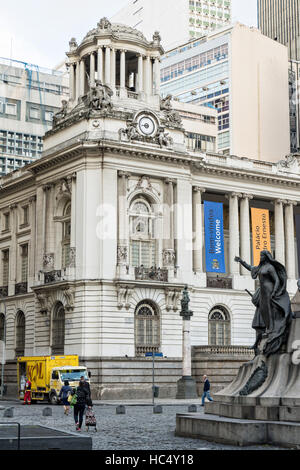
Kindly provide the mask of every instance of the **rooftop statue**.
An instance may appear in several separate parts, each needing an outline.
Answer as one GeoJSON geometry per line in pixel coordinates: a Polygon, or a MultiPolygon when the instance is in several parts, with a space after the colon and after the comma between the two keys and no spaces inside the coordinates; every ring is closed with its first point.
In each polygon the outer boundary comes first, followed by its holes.
{"type": "Polygon", "coordinates": [[[269,251],[261,251],[260,264],[257,266],[250,266],[238,256],[234,259],[251,272],[252,279],[259,279],[260,286],[256,291],[252,297],[252,302],[255,306],[256,310],[252,325],[252,328],[256,330],[257,336],[256,342],[253,347],[257,356],[260,342],[264,339],[266,340],[263,349],[262,353],[267,357],[278,352],[286,342],[292,317],[291,302],[286,288],[287,280],[286,268],[280,263],[274,259],[269,251]]]}
{"type": "Polygon", "coordinates": [[[107,111],[112,109],[112,104],[111,97],[113,96],[113,92],[109,86],[102,84],[101,80],[96,80],[95,85],[91,85],[88,93],[86,97],[86,101],[88,106],[91,110],[103,110],[107,111]]]}

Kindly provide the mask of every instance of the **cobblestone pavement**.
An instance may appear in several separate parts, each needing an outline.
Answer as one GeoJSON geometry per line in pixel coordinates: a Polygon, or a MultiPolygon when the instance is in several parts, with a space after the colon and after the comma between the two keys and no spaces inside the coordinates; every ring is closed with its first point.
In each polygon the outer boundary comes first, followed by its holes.
{"type": "MultiPolygon", "coordinates": [[[[93,440],[93,450],[247,450],[274,450],[279,448],[269,446],[237,447],[211,443],[202,440],[176,437],[174,433],[176,424],[176,413],[185,413],[189,410],[187,405],[173,406],[163,406],[163,414],[154,414],[152,406],[126,406],[126,415],[116,415],[116,405],[94,405],[94,410],[97,420],[98,433],[91,430],[89,432],[93,440]]],[[[76,432],[72,410],[69,416],[65,416],[63,406],[51,406],[53,416],[49,417],[42,416],[43,409],[49,405],[41,404],[26,406],[17,403],[5,403],[5,407],[14,407],[14,418],[3,418],[3,409],[0,413],[0,422],[18,422],[23,425],[36,424],[69,432],[76,432]]],[[[198,405],[198,412],[203,414],[203,409],[198,405]]],[[[87,431],[84,426],[81,433],[85,435],[87,431]]]]}

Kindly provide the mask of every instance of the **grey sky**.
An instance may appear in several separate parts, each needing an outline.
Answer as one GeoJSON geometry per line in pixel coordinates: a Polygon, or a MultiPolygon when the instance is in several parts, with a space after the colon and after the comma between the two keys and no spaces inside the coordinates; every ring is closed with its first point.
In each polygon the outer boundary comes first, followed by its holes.
{"type": "MultiPolygon", "coordinates": [[[[12,58],[50,68],[55,66],[64,59],[70,38],[74,36],[79,41],[84,37],[87,31],[95,27],[100,18],[104,16],[110,17],[126,4],[128,0],[52,0],[48,2],[37,0],[14,0],[1,3],[0,28],[0,57],[12,58]]],[[[233,0],[233,21],[239,21],[246,24],[257,26],[256,6],[257,0],[233,0]]],[[[152,29],[155,30],[155,24],[152,29]]]]}

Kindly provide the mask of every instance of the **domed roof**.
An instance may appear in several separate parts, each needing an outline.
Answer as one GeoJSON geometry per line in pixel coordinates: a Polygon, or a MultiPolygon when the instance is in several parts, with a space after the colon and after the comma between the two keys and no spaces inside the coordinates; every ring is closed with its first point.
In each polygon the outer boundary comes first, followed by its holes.
{"type": "Polygon", "coordinates": [[[82,42],[83,43],[95,36],[108,35],[106,34],[112,35],[118,38],[130,39],[138,40],[150,44],[147,40],[143,33],[133,28],[123,24],[116,23],[112,23],[106,18],[102,18],[98,23],[96,28],[90,30],[84,38],[82,42]]]}

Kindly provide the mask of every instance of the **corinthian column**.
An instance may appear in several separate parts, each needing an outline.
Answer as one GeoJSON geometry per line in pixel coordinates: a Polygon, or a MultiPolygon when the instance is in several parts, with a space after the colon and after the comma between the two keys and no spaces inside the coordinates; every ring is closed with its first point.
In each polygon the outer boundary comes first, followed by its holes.
{"type": "Polygon", "coordinates": [[[69,73],[69,81],[70,95],[70,99],[72,102],[75,98],[75,74],[74,65],[72,62],[69,67],[70,72],[69,73]]]}
{"type": "Polygon", "coordinates": [[[160,90],[160,60],[159,58],[155,58],[154,61],[154,75],[155,91],[155,95],[158,95],[160,90]]]}
{"type": "Polygon", "coordinates": [[[235,257],[239,255],[240,242],[239,237],[239,208],[238,199],[242,195],[237,193],[232,193],[227,196],[229,200],[229,270],[230,274],[235,275],[239,275],[239,265],[234,260],[235,257]]]}
{"type": "Polygon", "coordinates": [[[110,78],[111,70],[111,50],[109,47],[105,47],[105,83],[106,85],[110,85],[110,81],[111,77],[110,78]]]}
{"type": "Polygon", "coordinates": [[[287,202],[281,199],[277,199],[274,204],[275,204],[275,256],[276,260],[280,262],[281,264],[285,265],[285,250],[284,227],[283,204],[287,202]]]}
{"type": "Polygon", "coordinates": [[[116,80],[116,52],[114,48],[112,48],[111,51],[111,75],[110,84],[112,88],[115,88],[116,80]]]}
{"type": "Polygon", "coordinates": [[[141,53],[138,57],[138,92],[141,93],[144,91],[143,80],[143,56],[141,53]]]}
{"type": "Polygon", "coordinates": [[[103,82],[103,51],[102,47],[99,47],[97,57],[97,79],[103,82]]]}
{"type": "Polygon", "coordinates": [[[294,201],[287,201],[287,205],[285,207],[285,231],[286,253],[286,265],[287,275],[289,279],[295,279],[296,274],[295,255],[295,239],[294,216],[294,207],[298,204],[294,201]]]}
{"type": "Polygon", "coordinates": [[[125,50],[121,50],[120,53],[120,87],[121,89],[125,89],[126,85],[126,63],[125,56],[126,52],[125,50]]]}
{"type": "Polygon", "coordinates": [[[95,85],[95,56],[93,52],[90,55],[90,85],[93,86],[95,85]]]}
{"type": "MultiPolygon", "coordinates": [[[[240,205],[240,227],[241,249],[241,258],[251,265],[251,255],[250,226],[249,205],[249,201],[254,198],[252,195],[244,194],[243,193],[240,205]]],[[[250,272],[242,266],[241,269],[241,274],[245,276],[250,276],[250,272]]]]}
{"type": "Polygon", "coordinates": [[[202,236],[203,232],[202,219],[202,195],[205,191],[205,189],[197,187],[193,187],[193,231],[194,235],[193,250],[193,268],[194,272],[199,273],[203,273],[203,261],[202,257],[203,245],[203,240],[202,236]]]}

